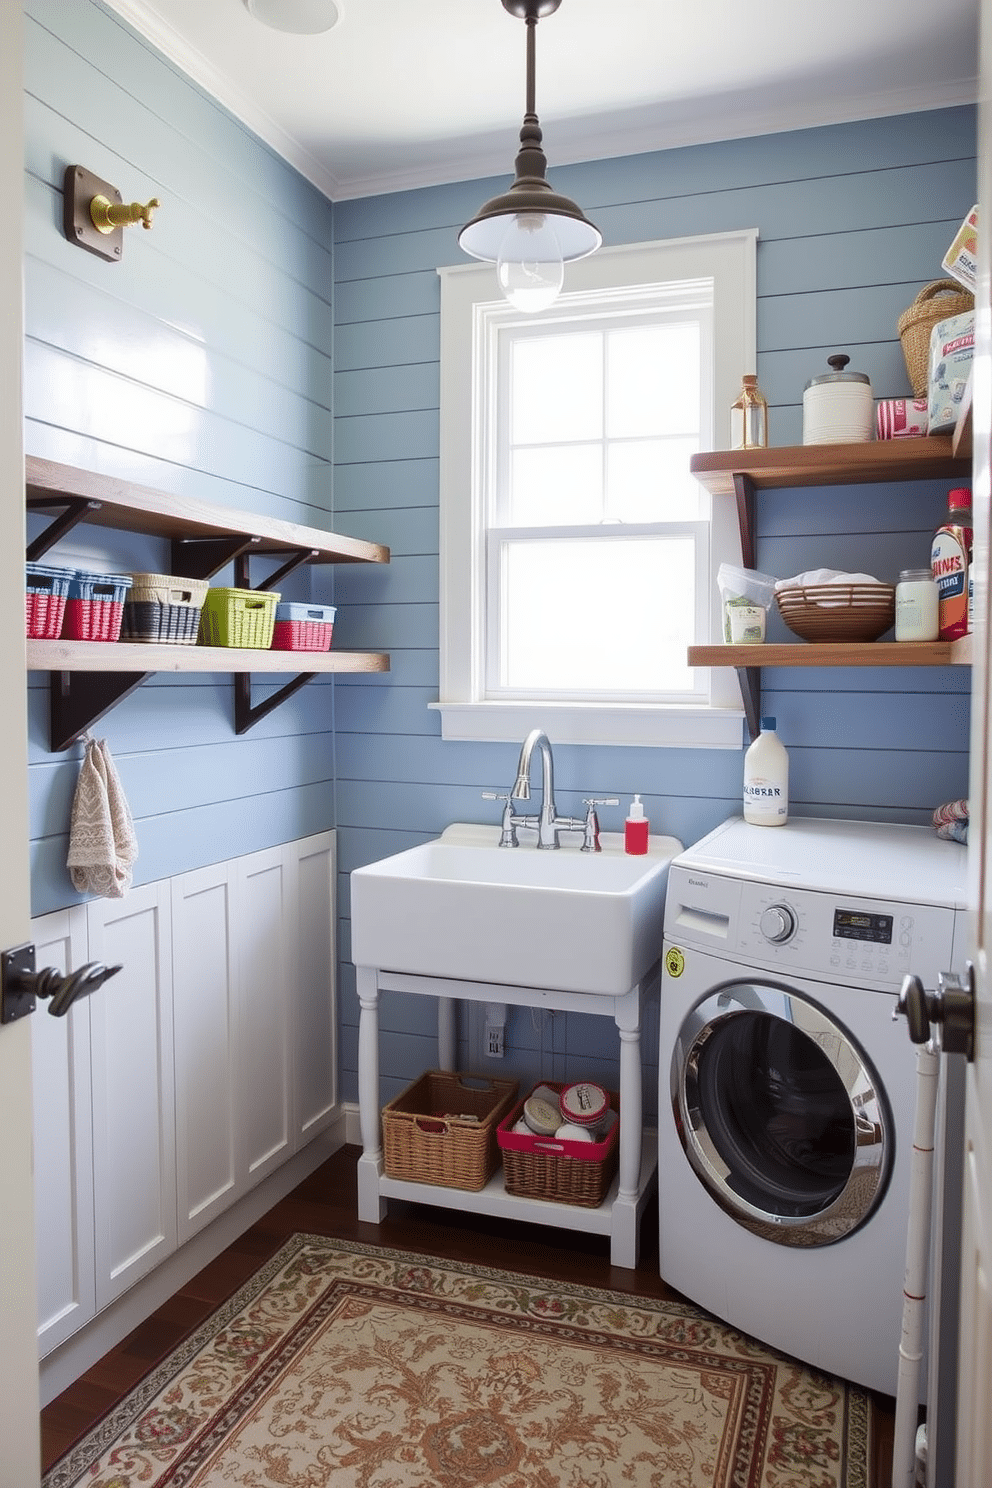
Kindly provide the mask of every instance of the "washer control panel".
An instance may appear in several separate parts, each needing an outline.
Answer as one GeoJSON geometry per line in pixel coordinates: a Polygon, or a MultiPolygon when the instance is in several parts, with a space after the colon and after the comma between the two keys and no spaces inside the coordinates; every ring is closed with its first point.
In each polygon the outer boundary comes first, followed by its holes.
{"type": "Polygon", "coordinates": [[[963,914],[947,906],[909,904],[748,880],[673,864],[669,874],[665,920],[665,940],[684,947],[696,946],[758,966],[842,983],[898,990],[906,973],[918,975],[926,987],[935,987],[938,974],[955,966],[963,953],[961,938],[964,934],[963,914]]]}

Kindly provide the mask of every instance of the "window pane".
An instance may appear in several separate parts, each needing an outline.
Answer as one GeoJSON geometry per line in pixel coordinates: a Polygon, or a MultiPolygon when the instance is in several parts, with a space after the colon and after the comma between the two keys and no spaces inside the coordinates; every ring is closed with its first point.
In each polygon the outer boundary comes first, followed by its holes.
{"type": "Polygon", "coordinates": [[[612,331],[607,336],[607,435],[611,438],[668,434],[697,434],[699,426],[699,325],[694,322],[640,326],[612,331]]]}
{"type": "Polygon", "coordinates": [[[566,335],[515,337],[511,345],[510,370],[510,443],[514,445],[600,438],[602,430],[602,336],[598,333],[583,332],[566,335]]]}
{"type": "Polygon", "coordinates": [[[693,683],[685,655],[692,638],[694,606],[694,543],[692,537],[508,541],[502,546],[499,684],[505,690],[621,694],[630,697],[689,689],[693,683]]]}
{"type": "Polygon", "coordinates": [[[507,525],[531,525],[554,526],[595,522],[601,519],[603,512],[601,445],[575,445],[518,449],[512,453],[507,525]]]}
{"type": "Polygon", "coordinates": [[[699,481],[689,473],[689,456],[698,451],[698,438],[612,443],[607,448],[607,493],[606,513],[608,518],[625,522],[647,522],[695,520],[705,516],[702,507],[704,493],[699,481]]]}

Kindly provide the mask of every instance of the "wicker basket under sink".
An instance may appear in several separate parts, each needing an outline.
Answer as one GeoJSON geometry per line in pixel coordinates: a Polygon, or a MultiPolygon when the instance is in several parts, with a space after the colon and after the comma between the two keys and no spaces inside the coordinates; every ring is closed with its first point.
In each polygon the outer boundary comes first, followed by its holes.
{"type": "Polygon", "coordinates": [[[878,639],[894,624],[895,588],[891,584],[829,584],[789,588],[776,591],[776,600],[781,615],[788,628],[808,642],[870,642],[878,639]]]}

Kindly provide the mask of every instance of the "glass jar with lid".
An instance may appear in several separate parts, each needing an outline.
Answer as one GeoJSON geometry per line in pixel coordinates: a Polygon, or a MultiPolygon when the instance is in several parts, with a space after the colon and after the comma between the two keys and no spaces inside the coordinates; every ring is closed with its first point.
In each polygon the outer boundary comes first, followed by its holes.
{"type": "Polygon", "coordinates": [[[732,406],[730,419],[731,439],[730,448],[736,450],[768,447],[768,410],[767,401],[757,385],[756,374],[747,374],[742,377],[742,391],[732,406]]]}
{"type": "Polygon", "coordinates": [[[930,568],[901,571],[895,594],[895,640],[900,641],[935,641],[939,636],[938,588],[930,568]]]}

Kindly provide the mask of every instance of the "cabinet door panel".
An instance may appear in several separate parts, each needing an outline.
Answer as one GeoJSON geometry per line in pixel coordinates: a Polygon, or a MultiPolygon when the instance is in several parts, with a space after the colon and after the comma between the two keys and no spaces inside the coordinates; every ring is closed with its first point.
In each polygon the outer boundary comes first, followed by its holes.
{"type": "Polygon", "coordinates": [[[174,1251],[177,1241],[176,1210],[174,1078],[171,985],[171,932],[168,882],[134,888],[122,901],[95,900],[86,905],[90,958],[124,968],[90,1000],[94,1115],[94,1188],[97,1306],[102,1308],[174,1251]]]}
{"type": "MultiPolygon", "coordinates": [[[[31,1022],[34,1123],[34,1151],[39,1353],[43,1356],[93,1316],[96,1308],[94,1259],[90,1053],[90,998],[76,1003],[65,1017],[48,1017],[45,1003],[39,1003],[31,1022]]],[[[79,906],[34,919],[31,928],[38,968],[51,965],[68,972],[87,961],[85,910],[79,906]]]]}
{"type": "Polygon", "coordinates": [[[238,1197],[239,1155],[236,1058],[237,992],[237,949],[232,924],[231,865],[224,863],[172,879],[173,985],[176,1062],[176,1126],[179,1241],[183,1243],[238,1197]]]}
{"type": "Polygon", "coordinates": [[[297,1141],[301,1146],[326,1125],[336,1109],[337,1095],[335,904],[336,872],[336,835],[331,831],[291,845],[297,852],[297,934],[299,946],[299,973],[296,984],[296,1037],[295,1122],[297,1141]]]}
{"type": "Polygon", "coordinates": [[[237,860],[237,921],[241,961],[239,1020],[240,1117],[247,1185],[254,1185],[292,1152],[290,1110],[293,989],[296,985],[298,957],[293,932],[291,881],[284,850],[279,848],[237,860]]]}

